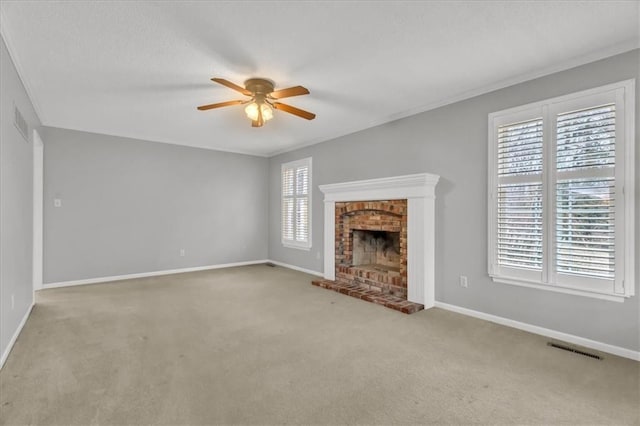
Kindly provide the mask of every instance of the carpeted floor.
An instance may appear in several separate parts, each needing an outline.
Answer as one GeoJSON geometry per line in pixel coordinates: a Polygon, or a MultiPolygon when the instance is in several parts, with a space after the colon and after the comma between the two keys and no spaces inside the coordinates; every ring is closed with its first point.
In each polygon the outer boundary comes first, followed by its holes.
{"type": "Polygon", "coordinates": [[[548,347],[546,338],[437,309],[408,315],[310,285],[311,276],[282,268],[259,265],[43,291],[39,292],[35,308],[0,375],[0,424],[79,425],[163,424],[168,425],[237,424],[588,424],[640,424],[639,385],[640,363],[606,354],[601,361],[548,347]]]}

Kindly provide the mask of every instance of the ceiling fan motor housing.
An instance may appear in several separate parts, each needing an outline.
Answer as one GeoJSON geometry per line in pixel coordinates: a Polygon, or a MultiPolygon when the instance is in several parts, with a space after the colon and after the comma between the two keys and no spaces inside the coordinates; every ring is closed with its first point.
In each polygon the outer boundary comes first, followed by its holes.
{"type": "Polygon", "coordinates": [[[259,78],[253,78],[245,81],[245,88],[252,92],[256,95],[260,95],[265,96],[274,91],[274,83],[270,80],[259,78]]]}

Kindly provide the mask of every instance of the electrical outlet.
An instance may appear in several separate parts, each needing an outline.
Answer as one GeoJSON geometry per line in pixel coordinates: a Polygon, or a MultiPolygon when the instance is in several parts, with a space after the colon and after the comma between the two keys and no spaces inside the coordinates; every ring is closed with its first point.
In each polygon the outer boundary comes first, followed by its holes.
{"type": "Polygon", "coordinates": [[[57,198],[55,199],[54,200],[54,207],[61,207],[62,205],[62,200],[58,198],[57,198]]]}
{"type": "Polygon", "coordinates": [[[468,288],[468,280],[467,276],[462,276],[462,274],[459,278],[459,282],[461,287],[466,288],[468,288]]]}
{"type": "Polygon", "coordinates": [[[11,309],[13,310],[15,306],[15,299],[14,294],[11,294],[11,309]]]}
{"type": "Polygon", "coordinates": [[[180,256],[183,257],[185,256],[186,252],[184,248],[182,249],[180,249],[180,256]]]}

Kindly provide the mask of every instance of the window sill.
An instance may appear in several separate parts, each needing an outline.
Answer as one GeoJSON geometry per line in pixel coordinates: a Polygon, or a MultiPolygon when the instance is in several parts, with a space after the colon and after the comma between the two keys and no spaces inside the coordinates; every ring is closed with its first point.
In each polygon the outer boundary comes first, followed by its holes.
{"type": "Polygon", "coordinates": [[[284,242],[282,243],[283,247],[296,249],[300,250],[309,251],[311,250],[311,246],[310,245],[308,246],[297,245],[289,243],[284,242]]]}
{"type": "Polygon", "coordinates": [[[616,302],[623,303],[627,297],[632,297],[618,294],[604,293],[600,293],[577,289],[542,284],[535,282],[526,281],[524,280],[498,276],[491,276],[492,280],[497,283],[520,286],[525,287],[548,291],[581,296],[616,302]]]}

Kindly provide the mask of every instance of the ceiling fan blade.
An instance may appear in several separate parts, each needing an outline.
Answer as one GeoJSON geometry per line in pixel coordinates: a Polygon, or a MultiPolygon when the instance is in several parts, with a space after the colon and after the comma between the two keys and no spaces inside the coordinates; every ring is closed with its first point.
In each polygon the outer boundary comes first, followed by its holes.
{"type": "Polygon", "coordinates": [[[313,120],[316,116],[315,114],[289,105],[277,102],[273,102],[273,107],[276,109],[281,110],[300,117],[309,120],[313,120]]]}
{"type": "Polygon", "coordinates": [[[309,90],[302,86],[297,86],[271,92],[268,96],[275,99],[279,99],[283,98],[296,96],[310,94],[309,90]]]}
{"type": "Polygon", "coordinates": [[[240,100],[233,100],[235,101],[230,101],[212,104],[197,107],[197,109],[202,111],[211,109],[229,106],[236,105],[244,103],[244,101],[240,100]]]}
{"type": "Polygon", "coordinates": [[[237,91],[247,96],[251,96],[254,94],[248,90],[225,79],[219,78],[212,78],[211,80],[220,84],[237,91]]]}

